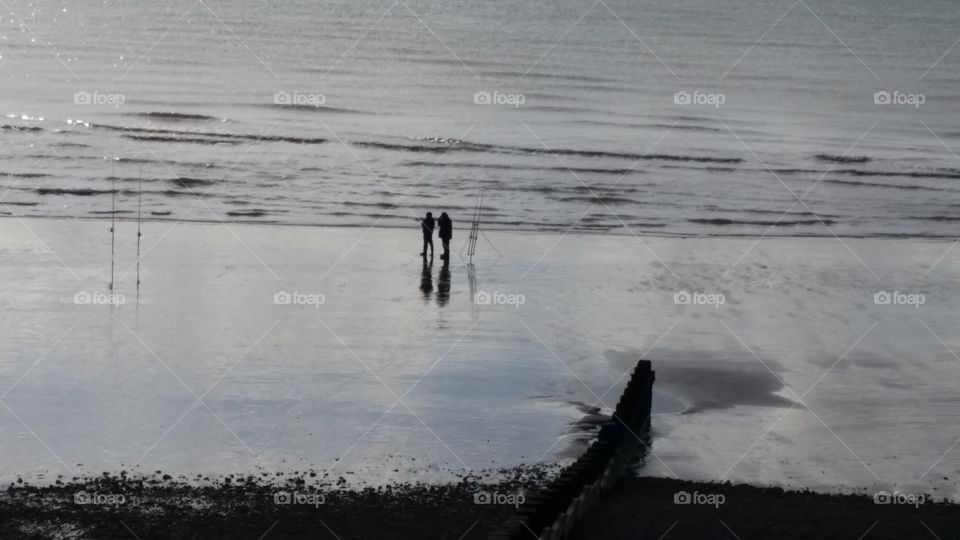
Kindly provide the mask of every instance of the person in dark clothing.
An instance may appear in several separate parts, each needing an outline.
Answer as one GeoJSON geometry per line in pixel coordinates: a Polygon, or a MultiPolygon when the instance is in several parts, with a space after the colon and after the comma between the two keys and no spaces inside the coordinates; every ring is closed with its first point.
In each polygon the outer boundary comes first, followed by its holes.
{"type": "Polygon", "coordinates": [[[438,220],[439,232],[439,237],[442,241],[443,253],[440,259],[449,260],[449,243],[452,237],[452,221],[449,217],[446,212],[443,212],[438,220]]]}
{"type": "Polygon", "coordinates": [[[429,245],[431,258],[433,257],[434,251],[432,237],[435,226],[435,221],[430,212],[427,211],[426,218],[421,221],[421,226],[423,237],[423,250],[420,255],[424,257],[426,256],[427,248],[429,245]]]}

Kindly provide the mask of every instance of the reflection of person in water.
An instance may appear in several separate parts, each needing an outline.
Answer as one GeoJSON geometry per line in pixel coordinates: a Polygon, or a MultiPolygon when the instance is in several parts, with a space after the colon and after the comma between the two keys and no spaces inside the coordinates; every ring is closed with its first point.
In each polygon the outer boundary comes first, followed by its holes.
{"type": "Polygon", "coordinates": [[[423,259],[423,264],[421,276],[420,290],[422,291],[425,299],[428,299],[433,291],[432,274],[432,257],[428,263],[428,260],[424,254],[423,259]]]}
{"type": "Polygon", "coordinates": [[[449,258],[444,259],[444,260],[438,276],[437,295],[437,304],[441,307],[446,306],[450,297],[450,277],[449,258]]]}
{"type": "Polygon", "coordinates": [[[449,261],[449,243],[452,237],[452,221],[449,217],[446,212],[443,212],[437,222],[439,229],[439,233],[438,235],[442,242],[443,252],[441,258],[445,260],[449,261]]]}
{"type": "Polygon", "coordinates": [[[421,227],[423,238],[423,248],[421,256],[426,256],[427,248],[429,246],[431,259],[433,257],[434,251],[432,237],[435,226],[435,222],[431,212],[427,212],[426,217],[421,222],[421,227]]]}

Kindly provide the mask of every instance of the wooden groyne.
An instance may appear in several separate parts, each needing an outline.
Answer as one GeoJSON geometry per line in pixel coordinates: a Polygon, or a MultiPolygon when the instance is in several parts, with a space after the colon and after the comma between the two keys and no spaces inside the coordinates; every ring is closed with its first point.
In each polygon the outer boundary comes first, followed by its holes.
{"type": "Polygon", "coordinates": [[[544,540],[566,540],[584,515],[597,503],[629,465],[630,461],[642,453],[649,445],[652,388],[655,376],[650,360],[639,360],[610,420],[602,424],[597,439],[577,461],[562,471],[560,475],[541,490],[527,497],[514,516],[489,536],[488,540],[529,540],[534,537],[544,540]]]}

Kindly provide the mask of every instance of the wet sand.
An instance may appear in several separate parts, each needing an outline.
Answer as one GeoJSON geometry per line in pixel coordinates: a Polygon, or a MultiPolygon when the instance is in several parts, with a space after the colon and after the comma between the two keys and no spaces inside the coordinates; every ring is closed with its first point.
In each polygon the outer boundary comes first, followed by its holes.
{"type": "MultiPolygon", "coordinates": [[[[3,218],[0,226],[0,360],[0,481],[52,482],[58,477],[163,471],[190,476],[317,470],[354,473],[346,478],[382,486],[414,481],[452,482],[472,470],[560,460],[580,453],[592,427],[609,415],[636,360],[644,356],[655,364],[653,454],[644,471],[647,475],[818,490],[898,489],[957,498],[960,469],[954,426],[957,408],[956,299],[960,294],[960,252],[944,241],[825,239],[648,238],[489,232],[501,258],[482,239],[472,273],[456,256],[445,272],[439,259],[424,267],[415,222],[406,230],[144,223],[142,281],[137,303],[134,272],[136,223],[117,224],[117,289],[128,301],[119,306],[74,302],[78,293],[103,293],[109,280],[109,222],[3,218]],[[923,305],[876,305],[873,296],[880,290],[925,294],[923,305]],[[676,304],[680,291],[725,295],[722,305],[676,304]],[[276,302],[275,294],[297,292],[296,302],[276,302]]],[[[465,234],[456,227],[453,248],[458,251],[465,234]]]]}

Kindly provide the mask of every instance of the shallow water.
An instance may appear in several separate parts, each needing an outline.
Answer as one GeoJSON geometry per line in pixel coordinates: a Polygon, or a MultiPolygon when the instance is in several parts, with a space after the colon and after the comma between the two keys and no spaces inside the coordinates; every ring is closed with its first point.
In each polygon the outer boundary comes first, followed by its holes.
{"type": "Polygon", "coordinates": [[[135,223],[118,224],[116,290],[126,301],[117,307],[74,303],[76,293],[105,293],[110,271],[109,233],[104,222],[5,218],[0,229],[0,296],[3,332],[0,380],[0,474],[4,480],[125,470],[184,474],[325,469],[372,482],[448,477],[458,471],[555,460],[576,454],[585,432],[578,422],[593,406],[608,415],[636,358],[649,358],[657,371],[653,452],[643,470],[647,474],[714,480],[720,479],[830,490],[897,486],[956,498],[960,454],[954,451],[957,371],[954,300],[960,287],[956,253],[943,241],[800,239],[683,239],[489,232],[502,258],[482,238],[472,275],[456,255],[445,277],[439,259],[424,271],[414,230],[145,223],[140,301],[136,296],[135,223]],[[920,305],[876,305],[873,294],[883,290],[925,295],[920,305]],[[724,296],[716,305],[675,305],[674,294],[684,291],[724,296]],[[275,304],[274,294],[299,292],[292,304],[275,304]],[[476,303],[488,292],[491,304],[476,303]]]}
{"type": "Polygon", "coordinates": [[[145,211],[155,219],[401,226],[428,208],[468,213],[481,190],[487,195],[486,223],[492,228],[684,235],[955,236],[958,232],[958,62],[955,44],[960,8],[946,0],[905,6],[886,0],[845,2],[576,2],[572,0],[527,3],[326,1],[261,2],[238,5],[186,0],[166,4],[13,0],[0,22],[0,151],[4,212],[19,215],[89,218],[110,211],[115,176],[121,211],[134,211],[141,176],[145,211]],[[877,91],[924,98],[921,106],[873,103],[877,91]],[[724,97],[720,106],[674,104],[675,93],[724,97]],[[519,106],[475,104],[477,92],[524,98],[519,106]],[[274,103],[277,92],[287,92],[300,107],[274,103]],[[75,103],[76,93],[87,93],[91,103],[75,103]]]}

